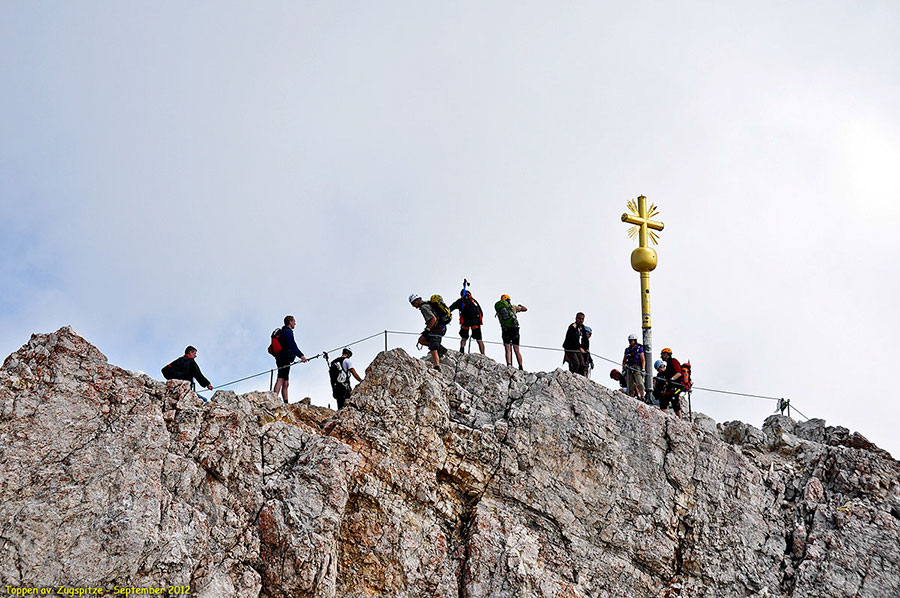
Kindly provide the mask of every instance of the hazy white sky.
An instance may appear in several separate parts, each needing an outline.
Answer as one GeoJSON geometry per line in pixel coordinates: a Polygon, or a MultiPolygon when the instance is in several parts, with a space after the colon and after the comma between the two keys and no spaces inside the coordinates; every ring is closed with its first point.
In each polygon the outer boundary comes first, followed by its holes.
{"type": "MultiPolygon", "coordinates": [[[[651,276],[655,355],[665,345],[692,361],[698,386],[789,398],[805,414],[856,430],[898,456],[900,408],[889,383],[900,324],[897,314],[900,205],[900,6],[895,2],[681,2],[677,3],[389,2],[138,3],[0,2],[0,354],[15,351],[32,334],[70,324],[119,365],[159,377],[159,368],[193,343],[203,372],[217,385],[271,367],[267,336],[287,312],[297,316],[299,346],[310,355],[386,329],[420,331],[422,322],[405,297],[438,292],[451,301],[465,276],[487,312],[502,292],[530,308],[521,318],[523,343],[559,347],[576,310],[586,312],[596,352],[619,361],[629,333],[640,333],[640,283],[628,260],[635,243],[619,218],[627,201],[642,193],[661,210],[660,266],[651,276]]],[[[696,392],[693,407],[721,421],[739,419],[758,425],[775,407],[768,401],[696,392]]],[[[292,371],[291,399],[331,400],[324,365],[320,359],[292,371]]],[[[550,371],[560,363],[559,354],[525,349],[526,368],[550,371]]],[[[360,371],[383,346],[382,338],[354,347],[360,371]]],[[[237,385],[237,391],[268,387],[268,376],[237,385]]],[[[499,341],[497,320],[487,317],[486,338],[499,341]]],[[[415,355],[414,338],[390,337],[415,355]]],[[[502,348],[489,345],[488,354],[502,362],[502,348]]]]}

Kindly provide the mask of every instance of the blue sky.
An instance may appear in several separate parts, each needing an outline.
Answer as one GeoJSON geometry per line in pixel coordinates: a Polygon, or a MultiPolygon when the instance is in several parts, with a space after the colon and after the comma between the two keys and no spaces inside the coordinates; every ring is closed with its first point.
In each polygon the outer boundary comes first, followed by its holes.
{"type": "MultiPolygon", "coordinates": [[[[899,9],[895,3],[707,3],[452,3],[108,3],[7,2],[0,6],[0,276],[0,352],[8,355],[35,333],[71,325],[120,366],[154,375],[189,343],[200,348],[199,363],[215,385],[270,368],[266,337],[287,312],[297,316],[300,347],[312,354],[385,329],[418,331],[422,322],[405,301],[409,293],[455,295],[464,276],[486,308],[504,292],[530,308],[522,318],[522,343],[558,347],[576,311],[586,312],[596,352],[619,360],[628,333],[640,333],[639,282],[628,261],[634,245],[619,219],[627,201],[642,193],[661,208],[660,268],[652,274],[654,349],[672,345],[678,358],[691,358],[699,386],[790,398],[805,414],[859,431],[896,455],[900,450],[893,430],[900,411],[891,395],[892,347],[900,328],[894,309],[900,278],[890,260],[897,252],[900,76],[899,9]]],[[[768,402],[696,392],[693,405],[719,420],[740,419],[758,425],[775,407],[768,402]]],[[[291,394],[323,404],[330,398],[323,364],[297,367],[291,394]]],[[[526,368],[545,371],[559,366],[558,354],[525,350],[526,368]]],[[[357,347],[357,365],[365,366],[383,345],[377,338],[357,347]]],[[[268,386],[264,377],[238,385],[240,391],[268,386]]],[[[488,317],[487,339],[500,340],[495,319],[488,317]]],[[[418,356],[411,339],[390,339],[418,356]]],[[[489,347],[489,355],[502,361],[502,349],[489,347]]]]}

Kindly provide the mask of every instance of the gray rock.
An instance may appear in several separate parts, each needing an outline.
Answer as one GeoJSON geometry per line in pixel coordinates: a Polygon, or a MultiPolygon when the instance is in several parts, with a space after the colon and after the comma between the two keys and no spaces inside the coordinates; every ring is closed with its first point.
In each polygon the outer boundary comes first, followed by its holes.
{"type": "Polygon", "coordinates": [[[448,354],[439,371],[397,349],[378,356],[340,414],[303,403],[284,407],[272,393],[216,393],[214,402],[204,403],[182,382],[161,383],[110,365],[101,353],[69,328],[36,336],[3,363],[0,382],[0,578],[12,586],[190,586],[198,596],[595,597],[728,597],[899,596],[900,586],[900,464],[861,436],[818,420],[800,423],[782,416],[768,417],[761,430],[740,422],[717,424],[702,414],[683,421],[569,372],[530,373],[504,367],[481,355],[448,354]]]}

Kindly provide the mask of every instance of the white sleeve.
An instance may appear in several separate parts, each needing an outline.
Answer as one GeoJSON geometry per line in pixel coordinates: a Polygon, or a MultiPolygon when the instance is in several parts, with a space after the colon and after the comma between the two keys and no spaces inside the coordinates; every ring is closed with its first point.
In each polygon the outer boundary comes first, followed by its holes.
{"type": "Polygon", "coordinates": [[[352,362],[351,362],[349,358],[345,358],[342,363],[342,366],[345,372],[349,372],[349,370],[353,368],[352,362]]]}

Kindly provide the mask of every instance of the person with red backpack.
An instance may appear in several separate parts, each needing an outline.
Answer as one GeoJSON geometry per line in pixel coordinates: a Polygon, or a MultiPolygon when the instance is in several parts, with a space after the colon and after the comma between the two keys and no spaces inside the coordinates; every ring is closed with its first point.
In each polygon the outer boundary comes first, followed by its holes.
{"type": "Polygon", "coordinates": [[[664,348],[661,352],[661,360],[665,363],[665,367],[660,373],[660,377],[664,380],[665,384],[659,397],[661,411],[667,411],[670,403],[675,414],[680,418],[682,417],[682,411],[680,399],[680,395],[684,387],[682,379],[682,370],[681,365],[678,360],[673,357],[671,348],[664,348]]]}
{"type": "Polygon", "coordinates": [[[285,404],[289,404],[288,392],[290,367],[296,357],[303,363],[308,361],[296,343],[293,332],[297,322],[293,316],[287,315],[284,319],[284,325],[280,332],[272,338],[272,345],[270,352],[274,355],[278,372],[274,390],[276,395],[281,394],[285,404]],[[280,349],[275,350],[276,342],[280,349]]]}

